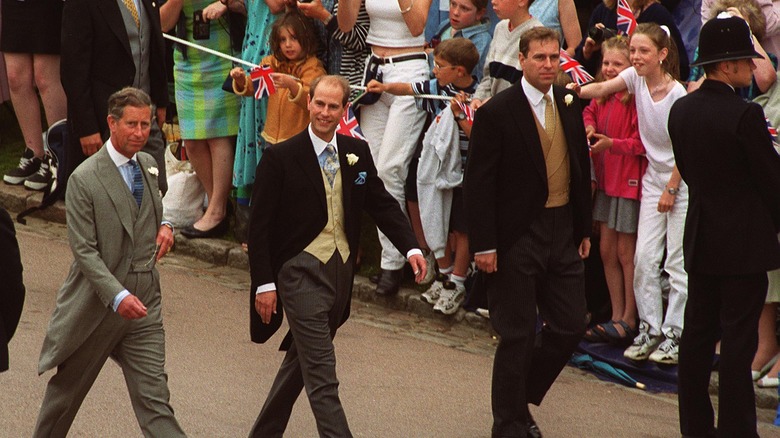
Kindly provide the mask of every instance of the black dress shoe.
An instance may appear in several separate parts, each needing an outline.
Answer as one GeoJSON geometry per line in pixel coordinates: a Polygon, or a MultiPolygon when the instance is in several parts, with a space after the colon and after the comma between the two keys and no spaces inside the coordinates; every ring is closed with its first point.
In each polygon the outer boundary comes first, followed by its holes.
{"type": "Polygon", "coordinates": [[[397,293],[399,289],[403,276],[403,269],[393,270],[386,270],[382,269],[379,280],[377,285],[376,292],[379,295],[389,296],[397,293]]]}
{"type": "Polygon", "coordinates": [[[191,225],[186,227],[181,230],[181,234],[188,238],[192,239],[199,238],[206,238],[219,237],[223,235],[227,232],[229,224],[229,217],[225,216],[222,221],[215,226],[208,230],[200,230],[191,225]]]}
{"type": "Polygon", "coordinates": [[[527,416],[528,420],[527,425],[527,436],[530,438],[542,438],[542,434],[538,426],[529,411],[527,411],[527,416]]]}
{"type": "Polygon", "coordinates": [[[380,272],[369,276],[369,281],[374,284],[378,284],[381,278],[382,272],[381,270],[380,272]]]}

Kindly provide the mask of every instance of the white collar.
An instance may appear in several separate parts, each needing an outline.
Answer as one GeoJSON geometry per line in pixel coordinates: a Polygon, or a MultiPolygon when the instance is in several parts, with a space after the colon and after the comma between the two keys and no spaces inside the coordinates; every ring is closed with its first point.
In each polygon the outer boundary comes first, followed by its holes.
{"type": "Polygon", "coordinates": [[[308,131],[315,153],[318,158],[323,151],[324,151],[328,144],[333,145],[338,154],[338,148],[336,140],[337,135],[334,133],[333,138],[328,142],[324,141],[313,133],[310,123],[308,127],[308,131]]]}
{"type": "Polygon", "coordinates": [[[109,138],[104,145],[110,157],[117,167],[119,167],[127,163],[132,159],[138,162],[136,153],[130,159],[117,151],[113,145],[110,138],[109,138]]]}
{"type": "Polygon", "coordinates": [[[529,102],[534,106],[538,106],[542,99],[545,94],[549,96],[552,102],[554,102],[553,92],[553,88],[551,85],[547,93],[543,93],[528,82],[525,77],[522,77],[521,82],[522,87],[525,94],[529,102]]]}

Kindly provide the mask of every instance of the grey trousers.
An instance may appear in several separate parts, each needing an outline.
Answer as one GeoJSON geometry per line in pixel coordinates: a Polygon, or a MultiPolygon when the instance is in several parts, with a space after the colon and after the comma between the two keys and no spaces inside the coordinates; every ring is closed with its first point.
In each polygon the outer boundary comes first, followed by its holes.
{"type": "Polygon", "coordinates": [[[331,438],[352,436],[338,394],[338,380],[336,376],[336,359],[332,340],[349,304],[352,282],[353,265],[351,259],[343,263],[336,252],[325,265],[313,256],[304,252],[286,262],[279,273],[277,287],[293,338],[293,343],[283,361],[264,405],[250,433],[250,437],[282,437],[295,402],[304,386],[316,420],[319,436],[331,438]]]}
{"type": "Polygon", "coordinates": [[[129,278],[128,284],[136,283],[132,289],[147,308],[147,316],[137,320],[129,321],[114,313],[107,314],[104,320],[76,351],[57,368],[57,372],[48,383],[33,436],[42,438],[65,437],[84,399],[109,356],[122,368],[132,405],[143,435],[147,437],[186,437],[174,416],[173,410],[169,403],[170,398],[164,366],[165,360],[165,343],[161,312],[161,299],[159,291],[159,278],[156,272],[129,274],[136,277],[135,281],[129,278]]]}

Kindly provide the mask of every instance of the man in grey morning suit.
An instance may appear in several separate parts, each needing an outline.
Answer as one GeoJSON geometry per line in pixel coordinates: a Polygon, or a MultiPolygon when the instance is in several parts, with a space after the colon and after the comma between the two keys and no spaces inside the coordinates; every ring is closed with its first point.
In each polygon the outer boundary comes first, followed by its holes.
{"type": "Polygon", "coordinates": [[[365,210],[408,260],[419,282],[425,275],[425,264],[406,216],[379,179],[367,142],[335,133],[349,96],[349,83],[340,76],[324,76],[312,82],[308,105],[311,123],[307,129],[286,141],[266,149],[258,169],[252,201],[248,247],[252,285],[251,333],[253,342],[265,342],[281,324],[281,303],[288,317],[292,342],[282,342],[289,348],[264,405],[250,434],[254,437],[278,438],[283,435],[294,404],[304,386],[314,415],[320,437],[352,437],[339,398],[332,339],[337,329],[348,318],[354,267],[361,229],[360,222],[365,210]]]}
{"type": "Polygon", "coordinates": [[[149,96],[139,89],[125,88],[110,96],[108,123],[111,134],[104,147],[80,165],[72,175],[66,193],[68,234],[74,260],[67,278],[57,295],[56,305],[42,348],[39,364],[40,374],[57,366],[57,372],[48,383],[34,433],[35,437],[65,437],[82,402],[107,359],[111,357],[121,366],[141,431],[148,437],[179,437],[185,435],[176,420],[170,404],[165,369],[165,343],[162,323],[159,275],[155,267],[156,262],[167,253],[173,243],[173,228],[162,220],[161,197],[157,182],[158,168],[153,157],[140,151],[149,137],[153,107],[149,96]]]}

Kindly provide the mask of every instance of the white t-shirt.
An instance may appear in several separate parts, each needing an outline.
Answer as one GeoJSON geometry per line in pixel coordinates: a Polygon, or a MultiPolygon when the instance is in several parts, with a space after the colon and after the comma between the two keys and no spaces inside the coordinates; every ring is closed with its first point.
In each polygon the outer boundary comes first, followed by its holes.
{"type": "Polygon", "coordinates": [[[640,136],[646,150],[646,154],[650,167],[655,171],[662,174],[670,174],[675,164],[671,140],[668,131],[668,119],[671,108],[676,100],[686,95],[686,89],[677,81],[674,86],[661,101],[654,102],[647,86],[645,78],[638,75],[634,67],[629,67],[619,74],[626,84],[629,92],[634,94],[635,98],[640,136]]]}

